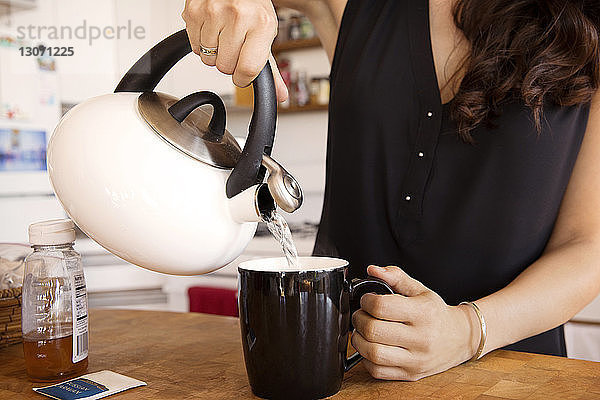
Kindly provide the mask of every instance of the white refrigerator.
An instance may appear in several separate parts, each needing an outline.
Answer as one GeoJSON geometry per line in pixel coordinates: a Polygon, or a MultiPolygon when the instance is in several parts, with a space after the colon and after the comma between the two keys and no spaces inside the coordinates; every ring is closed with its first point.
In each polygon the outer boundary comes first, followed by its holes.
{"type": "Polygon", "coordinates": [[[55,60],[50,57],[23,56],[18,48],[29,45],[6,33],[0,33],[0,242],[27,242],[27,224],[38,220],[64,217],[64,211],[53,194],[48,178],[45,159],[47,143],[61,113],[58,79],[55,68],[55,60]]]}

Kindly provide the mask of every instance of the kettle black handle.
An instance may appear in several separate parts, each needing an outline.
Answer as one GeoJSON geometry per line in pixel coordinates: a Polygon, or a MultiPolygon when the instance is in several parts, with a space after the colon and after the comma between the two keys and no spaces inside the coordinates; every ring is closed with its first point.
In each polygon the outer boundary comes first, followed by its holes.
{"type": "MultiPolygon", "coordinates": [[[[270,155],[274,140],[277,109],[275,86],[271,69],[268,62],[253,82],[254,106],[247,139],[240,159],[228,179],[226,187],[226,192],[228,199],[263,180],[265,171],[261,164],[263,153],[270,155]]],[[[158,43],[139,59],[123,77],[117,86],[114,92],[140,92],[153,91],[163,77],[179,60],[192,51],[186,31],[184,29],[175,33],[158,43]]]]}
{"type": "Polygon", "coordinates": [[[226,192],[228,199],[248,188],[261,182],[265,175],[266,169],[261,165],[264,154],[271,155],[275,133],[277,113],[277,104],[274,80],[269,61],[253,82],[254,106],[249,127],[249,131],[241,157],[229,177],[226,184],[226,192]]]}

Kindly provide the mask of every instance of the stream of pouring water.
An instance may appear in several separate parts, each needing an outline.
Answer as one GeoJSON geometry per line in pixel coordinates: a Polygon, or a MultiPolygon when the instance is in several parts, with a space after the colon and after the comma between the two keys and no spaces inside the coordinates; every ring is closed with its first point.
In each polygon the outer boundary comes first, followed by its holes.
{"type": "Polygon", "coordinates": [[[263,216],[263,220],[266,224],[268,229],[274,237],[280,244],[287,260],[288,266],[291,268],[300,268],[297,250],[292,238],[291,232],[285,218],[275,210],[268,216],[263,216]]]}

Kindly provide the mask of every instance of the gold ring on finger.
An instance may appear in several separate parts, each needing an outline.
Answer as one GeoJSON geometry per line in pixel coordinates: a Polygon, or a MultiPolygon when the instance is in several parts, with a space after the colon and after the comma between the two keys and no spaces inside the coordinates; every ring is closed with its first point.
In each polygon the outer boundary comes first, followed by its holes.
{"type": "Polygon", "coordinates": [[[216,56],[217,54],[218,48],[216,47],[207,47],[200,45],[200,51],[203,55],[210,56],[216,56]]]}

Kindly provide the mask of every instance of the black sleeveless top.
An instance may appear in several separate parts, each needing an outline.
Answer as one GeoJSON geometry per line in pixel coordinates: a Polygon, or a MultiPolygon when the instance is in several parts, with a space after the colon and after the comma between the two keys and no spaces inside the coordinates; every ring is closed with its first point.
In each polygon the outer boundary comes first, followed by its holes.
{"type": "MultiPolygon", "coordinates": [[[[343,257],[350,262],[350,277],[365,277],[367,264],[397,265],[440,295],[449,305],[480,298],[503,288],[541,255],[550,237],[587,125],[589,105],[570,107],[546,106],[544,112],[545,123],[541,134],[537,134],[530,111],[517,99],[507,102],[494,122],[495,128],[480,126],[473,131],[474,145],[463,143],[457,136],[456,127],[449,118],[447,105],[441,103],[432,54],[427,0],[350,0],[345,9],[332,66],[325,200],[314,254],[343,257]]],[[[566,356],[563,328],[560,327],[507,347],[511,349],[566,356]]]]}

